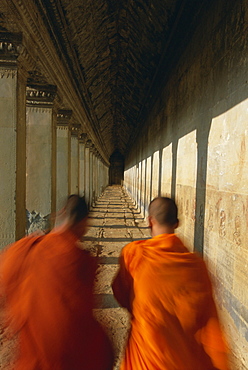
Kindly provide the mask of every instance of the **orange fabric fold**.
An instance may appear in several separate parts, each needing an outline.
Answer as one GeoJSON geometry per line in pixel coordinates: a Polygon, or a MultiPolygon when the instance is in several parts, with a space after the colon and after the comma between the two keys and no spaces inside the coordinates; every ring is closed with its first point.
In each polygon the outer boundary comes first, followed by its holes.
{"type": "Polygon", "coordinates": [[[92,313],[93,307],[93,288],[96,265],[95,260],[85,251],[77,248],[77,238],[69,231],[61,233],[51,233],[41,237],[27,237],[15,243],[3,253],[1,260],[1,274],[3,287],[6,297],[7,314],[9,318],[9,324],[15,333],[19,333],[20,350],[15,370],[46,370],[50,369],[57,370],[93,370],[112,369],[113,354],[111,345],[104,331],[94,318],[92,313]]]}
{"type": "Polygon", "coordinates": [[[121,305],[129,310],[131,314],[131,329],[121,370],[212,370],[216,369],[227,370],[227,349],[223,338],[213,297],[211,284],[204,261],[194,253],[190,253],[175,234],[162,234],[151,239],[133,242],[123,248],[120,258],[120,269],[113,282],[114,295],[121,305]]]}

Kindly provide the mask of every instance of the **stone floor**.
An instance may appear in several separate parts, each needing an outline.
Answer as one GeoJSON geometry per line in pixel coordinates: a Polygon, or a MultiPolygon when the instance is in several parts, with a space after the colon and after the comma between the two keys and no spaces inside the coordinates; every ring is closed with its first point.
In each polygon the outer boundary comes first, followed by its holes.
{"type": "MultiPolygon", "coordinates": [[[[84,238],[83,244],[84,248],[89,249],[94,256],[98,257],[99,263],[96,276],[95,297],[95,305],[94,314],[98,320],[106,330],[114,346],[116,358],[114,370],[118,370],[128,328],[129,317],[125,309],[122,309],[115,300],[112,294],[111,283],[118,267],[118,258],[121,250],[124,245],[134,240],[141,239],[149,237],[149,229],[134,205],[132,201],[125,193],[121,186],[112,186],[107,188],[103,194],[92,208],[89,215],[90,225],[87,233],[84,238]]],[[[1,327],[4,302],[2,302],[0,294],[0,369],[6,369],[10,370],[14,367],[15,351],[17,343],[17,338],[10,340],[8,338],[8,332],[1,327]]]]}
{"type": "Polygon", "coordinates": [[[96,317],[100,323],[104,326],[114,345],[116,356],[115,370],[119,370],[119,364],[127,333],[129,317],[125,309],[120,308],[112,294],[111,283],[118,267],[118,257],[123,246],[132,241],[150,237],[149,229],[147,228],[147,224],[137,210],[132,200],[124,191],[121,186],[109,186],[91,209],[90,215],[90,227],[84,238],[84,246],[100,259],[96,277],[95,298],[97,308],[94,311],[96,317]]]}

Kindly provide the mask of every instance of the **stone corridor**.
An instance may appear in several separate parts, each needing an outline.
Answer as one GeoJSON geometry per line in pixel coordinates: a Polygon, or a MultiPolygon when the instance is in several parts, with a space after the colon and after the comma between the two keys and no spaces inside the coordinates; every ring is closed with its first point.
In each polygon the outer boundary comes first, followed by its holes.
{"type": "Polygon", "coordinates": [[[91,209],[90,216],[90,227],[84,239],[84,246],[100,259],[96,277],[95,299],[96,303],[95,315],[105,328],[115,346],[116,360],[115,370],[119,369],[119,362],[127,333],[128,323],[128,315],[125,309],[119,307],[112,294],[111,283],[118,267],[118,258],[121,250],[124,245],[132,241],[146,238],[150,236],[149,229],[146,222],[140,215],[131,198],[126,194],[121,186],[109,186],[91,209]]]}
{"type": "MultiPolygon", "coordinates": [[[[115,1],[111,0],[0,0],[0,159],[1,184],[0,189],[0,249],[37,230],[50,230],[53,226],[53,217],[62,207],[69,194],[83,194],[91,211],[91,224],[84,243],[99,259],[96,292],[96,314],[110,332],[119,354],[126,331],[127,317],[112,297],[111,282],[116,270],[120,250],[128,241],[150,236],[145,220],[150,201],[159,195],[173,197],[178,204],[180,223],[177,231],[189,250],[199,252],[206,262],[215,287],[216,301],[222,312],[223,324],[227,332],[235,363],[231,370],[248,370],[248,157],[248,0],[227,1],[223,0],[164,0],[115,1]]],[[[0,369],[8,370],[2,362],[9,362],[11,343],[0,354],[0,369]]],[[[5,333],[0,327],[0,342],[5,343],[5,333]]]]}

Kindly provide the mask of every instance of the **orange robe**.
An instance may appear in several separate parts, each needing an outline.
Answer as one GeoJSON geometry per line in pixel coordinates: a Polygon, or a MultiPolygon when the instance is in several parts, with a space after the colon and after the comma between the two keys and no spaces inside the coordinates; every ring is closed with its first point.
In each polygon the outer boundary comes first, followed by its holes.
{"type": "Polygon", "coordinates": [[[120,268],[113,282],[113,291],[118,302],[129,310],[131,314],[131,328],[122,365],[120,370],[211,370],[215,369],[228,370],[227,351],[223,338],[213,298],[211,285],[204,261],[194,253],[190,253],[175,234],[161,234],[151,239],[132,242],[123,248],[120,258],[120,268]]]}
{"type": "Polygon", "coordinates": [[[16,365],[14,370],[107,370],[112,369],[113,356],[112,347],[104,331],[94,318],[92,313],[93,305],[93,285],[96,267],[96,262],[87,252],[76,247],[77,239],[69,230],[62,233],[51,233],[41,237],[29,237],[22,239],[11,246],[3,253],[1,263],[1,278],[6,297],[6,305],[8,310],[9,324],[15,333],[19,333],[19,354],[16,365]]]}

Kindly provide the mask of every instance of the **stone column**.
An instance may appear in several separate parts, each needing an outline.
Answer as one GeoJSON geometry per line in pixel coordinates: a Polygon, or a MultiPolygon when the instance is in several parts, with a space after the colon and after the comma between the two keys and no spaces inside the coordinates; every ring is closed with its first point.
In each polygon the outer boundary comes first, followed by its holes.
{"type": "Polygon", "coordinates": [[[90,168],[89,175],[90,173],[89,190],[89,204],[91,207],[93,200],[93,158],[94,148],[94,144],[91,143],[90,149],[90,153],[89,162],[90,168]]]}
{"type": "Polygon", "coordinates": [[[71,127],[71,152],[70,150],[71,158],[71,186],[70,193],[73,194],[78,194],[79,192],[79,141],[78,139],[79,135],[79,131],[81,127],[81,125],[73,124],[71,127]]]}
{"type": "Polygon", "coordinates": [[[85,147],[87,139],[87,134],[83,133],[79,136],[79,192],[81,196],[85,196],[85,147]]]}
{"type": "Polygon", "coordinates": [[[59,110],[57,114],[57,141],[56,178],[57,179],[56,184],[56,209],[57,211],[63,207],[64,203],[70,192],[69,185],[69,135],[69,124],[72,113],[72,110],[59,110]]]}
{"type": "Polygon", "coordinates": [[[92,167],[91,176],[91,205],[94,205],[95,197],[95,148],[93,145],[93,148],[91,150],[91,169],[92,167]]]}
{"type": "Polygon", "coordinates": [[[17,60],[22,40],[21,34],[0,32],[0,37],[0,133],[0,161],[1,183],[0,206],[0,249],[25,235],[25,186],[26,182],[25,157],[25,134],[26,136],[25,102],[26,76],[17,68],[17,60]]]}
{"type": "Polygon", "coordinates": [[[100,176],[100,155],[97,151],[96,158],[96,197],[97,199],[100,195],[100,187],[101,183],[100,176]]]}
{"type": "Polygon", "coordinates": [[[99,197],[102,193],[103,184],[102,179],[102,164],[101,157],[99,154],[98,159],[98,195],[99,197]]]}
{"type": "Polygon", "coordinates": [[[104,190],[106,186],[107,187],[109,183],[109,167],[105,164],[107,163],[103,163],[104,180],[104,186],[103,184],[104,190]]]}
{"type": "Polygon", "coordinates": [[[105,186],[104,168],[103,160],[101,158],[100,167],[100,181],[101,183],[100,188],[100,192],[103,193],[105,186]]]}
{"type": "Polygon", "coordinates": [[[97,180],[98,182],[97,175],[97,152],[96,148],[93,148],[92,153],[92,202],[94,206],[97,198],[97,180]]]}
{"type": "Polygon", "coordinates": [[[87,140],[85,146],[85,196],[86,202],[89,207],[90,204],[90,154],[91,140],[87,140]]]}
{"type": "Polygon", "coordinates": [[[51,213],[55,211],[52,196],[53,191],[52,186],[56,185],[54,178],[56,173],[54,168],[55,164],[53,160],[56,149],[56,138],[54,137],[53,112],[53,103],[56,92],[56,86],[34,82],[31,77],[27,85],[27,129],[26,142],[27,168],[26,172],[27,178],[26,198],[27,216],[27,232],[29,233],[37,229],[49,229],[51,220],[50,217],[51,213]]]}

